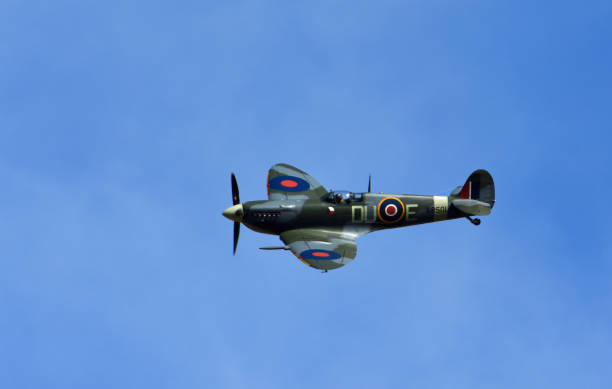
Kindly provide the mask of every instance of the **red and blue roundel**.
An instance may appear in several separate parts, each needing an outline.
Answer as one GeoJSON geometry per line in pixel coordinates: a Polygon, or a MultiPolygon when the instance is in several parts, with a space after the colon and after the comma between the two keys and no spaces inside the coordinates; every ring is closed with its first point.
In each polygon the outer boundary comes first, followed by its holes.
{"type": "Polygon", "coordinates": [[[378,208],[378,215],[379,219],[385,223],[394,223],[402,220],[405,214],[405,209],[404,205],[398,198],[394,197],[386,197],[379,203],[378,208]]]}
{"type": "Polygon", "coordinates": [[[300,257],[303,259],[326,260],[330,260],[337,259],[341,258],[341,255],[335,252],[327,250],[317,249],[312,250],[307,250],[300,253],[300,257]]]}
{"type": "Polygon", "coordinates": [[[310,184],[306,181],[300,178],[292,176],[277,176],[270,180],[268,184],[269,188],[272,189],[288,192],[302,192],[310,189],[310,184]]]}

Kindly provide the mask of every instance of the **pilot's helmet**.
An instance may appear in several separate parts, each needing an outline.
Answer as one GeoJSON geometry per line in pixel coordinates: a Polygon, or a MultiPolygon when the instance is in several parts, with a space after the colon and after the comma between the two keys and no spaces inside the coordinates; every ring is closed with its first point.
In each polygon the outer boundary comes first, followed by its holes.
{"type": "Polygon", "coordinates": [[[335,201],[338,203],[342,202],[343,196],[341,193],[336,193],[335,197],[335,201]]]}

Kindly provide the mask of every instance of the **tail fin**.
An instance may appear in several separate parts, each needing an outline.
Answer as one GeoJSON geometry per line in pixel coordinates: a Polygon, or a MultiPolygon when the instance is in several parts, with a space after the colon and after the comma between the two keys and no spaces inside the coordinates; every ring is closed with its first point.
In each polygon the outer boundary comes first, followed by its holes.
{"type": "Polygon", "coordinates": [[[450,198],[451,202],[455,207],[464,212],[471,215],[484,215],[489,214],[495,203],[495,192],[494,183],[491,175],[485,170],[480,169],[473,172],[466,181],[463,187],[458,187],[451,193],[450,198]]]}

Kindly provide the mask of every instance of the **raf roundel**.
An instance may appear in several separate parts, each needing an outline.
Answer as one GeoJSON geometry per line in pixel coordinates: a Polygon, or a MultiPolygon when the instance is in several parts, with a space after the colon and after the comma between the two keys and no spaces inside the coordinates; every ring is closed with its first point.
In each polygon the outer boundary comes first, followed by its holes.
{"type": "Polygon", "coordinates": [[[405,209],[404,205],[398,198],[394,197],[385,197],[378,205],[378,216],[381,221],[385,223],[395,223],[403,219],[405,213],[405,209]]]}
{"type": "Polygon", "coordinates": [[[293,176],[278,176],[271,179],[268,184],[269,188],[272,189],[287,192],[302,192],[310,189],[310,185],[308,182],[301,178],[293,176]]]}
{"type": "Polygon", "coordinates": [[[300,257],[303,259],[326,260],[330,260],[342,258],[340,254],[333,251],[326,250],[320,249],[315,249],[313,250],[307,250],[300,253],[300,257]]]}

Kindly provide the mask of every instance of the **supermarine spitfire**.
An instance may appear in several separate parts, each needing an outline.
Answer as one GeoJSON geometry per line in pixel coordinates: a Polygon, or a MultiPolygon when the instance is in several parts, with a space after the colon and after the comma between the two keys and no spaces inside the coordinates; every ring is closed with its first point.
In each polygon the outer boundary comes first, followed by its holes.
{"type": "Polygon", "coordinates": [[[233,205],[223,211],[223,215],[234,222],[234,242],[233,249],[235,254],[238,240],[240,223],[257,232],[278,235],[286,245],[260,248],[265,250],[288,249],[306,265],[325,271],[338,268],[350,262],[356,257],[357,247],[355,239],[367,233],[387,229],[467,217],[475,225],[480,225],[480,219],[471,216],[490,214],[495,202],[494,182],[487,170],[476,170],[469,177],[463,186],[459,186],[447,196],[436,196],[371,193],[371,177],[367,193],[354,193],[346,191],[329,191],[307,173],[287,164],[276,164],[269,170],[267,180],[268,200],[241,203],[235,174],[231,175],[233,205]]]}

